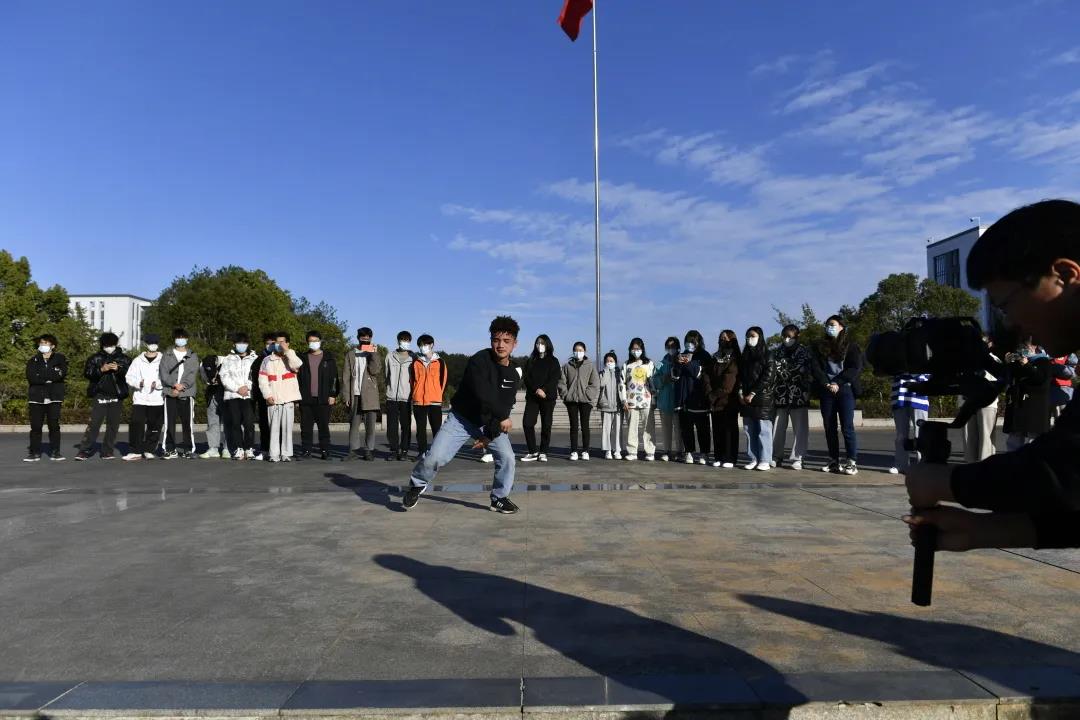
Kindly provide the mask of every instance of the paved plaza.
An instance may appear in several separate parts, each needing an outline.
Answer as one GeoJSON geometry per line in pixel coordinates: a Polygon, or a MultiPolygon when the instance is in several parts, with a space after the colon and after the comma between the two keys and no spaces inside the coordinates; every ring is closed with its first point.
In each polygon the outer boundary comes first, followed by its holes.
{"type": "MultiPolygon", "coordinates": [[[[277,465],[214,460],[76,463],[66,435],[67,462],[22,463],[25,436],[0,434],[0,649],[0,709],[54,712],[146,707],[175,711],[237,708],[253,713],[342,712],[351,708],[421,708],[510,714],[578,711],[584,708],[666,711],[714,706],[732,717],[809,717],[842,701],[864,708],[923,708],[911,717],[996,717],[1008,703],[1041,697],[1060,713],[1080,712],[1059,700],[1080,697],[1080,551],[989,551],[938,555],[934,606],[920,609],[909,602],[912,553],[900,517],[907,509],[902,479],[882,472],[890,463],[891,431],[863,430],[863,470],[855,478],[783,469],[764,473],[665,463],[566,460],[566,436],[556,437],[551,463],[518,464],[515,517],[486,510],[492,469],[464,451],[410,513],[401,511],[399,488],[407,482],[409,463],[311,461],[277,465]]],[[[814,462],[821,464],[820,433],[815,433],[814,462]]]]}

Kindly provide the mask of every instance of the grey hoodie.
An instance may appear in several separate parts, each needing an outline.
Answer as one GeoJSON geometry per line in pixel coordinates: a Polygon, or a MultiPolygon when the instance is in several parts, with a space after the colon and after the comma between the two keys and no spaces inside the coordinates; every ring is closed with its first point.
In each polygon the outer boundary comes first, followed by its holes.
{"type": "Polygon", "coordinates": [[[171,347],[161,352],[160,375],[163,395],[167,398],[174,397],[172,387],[179,383],[184,385],[184,389],[180,391],[176,397],[195,397],[196,381],[200,367],[199,357],[190,348],[179,363],[174,352],[176,347],[171,347]]]}
{"type": "Polygon", "coordinates": [[[614,370],[609,370],[605,367],[599,374],[600,386],[600,393],[597,408],[603,412],[620,412],[625,402],[625,385],[622,374],[622,370],[617,366],[614,370]]]}
{"type": "Polygon", "coordinates": [[[410,351],[396,350],[387,354],[386,359],[386,401],[409,402],[412,395],[411,366],[417,356],[410,351]]]}
{"type": "Polygon", "coordinates": [[[590,359],[586,358],[579,363],[576,359],[572,359],[563,366],[559,384],[559,394],[565,403],[585,403],[592,407],[596,405],[600,392],[600,380],[596,369],[590,359]]]}

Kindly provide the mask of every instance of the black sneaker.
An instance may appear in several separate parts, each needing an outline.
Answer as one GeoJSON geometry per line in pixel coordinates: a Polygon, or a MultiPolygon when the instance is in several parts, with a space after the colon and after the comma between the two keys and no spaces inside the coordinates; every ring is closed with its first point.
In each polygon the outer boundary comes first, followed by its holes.
{"type": "Polygon", "coordinates": [[[397,459],[399,461],[405,461],[409,458],[408,457],[407,451],[403,451],[399,453],[398,452],[397,459]]]}
{"type": "Polygon", "coordinates": [[[41,455],[36,453],[30,453],[22,460],[25,462],[37,462],[41,460],[41,455]]]}
{"type": "Polygon", "coordinates": [[[390,451],[384,459],[388,462],[395,460],[399,454],[398,451],[391,449],[390,451]]]}
{"type": "Polygon", "coordinates": [[[373,461],[374,459],[374,453],[371,451],[365,451],[363,457],[364,461],[373,461]]]}
{"type": "Polygon", "coordinates": [[[841,466],[839,461],[832,461],[821,469],[824,472],[836,474],[841,473],[841,466]]]}
{"type": "Polygon", "coordinates": [[[90,453],[85,451],[81,451],[75,456],[75,460],[79,461],[83,461],[88,460],[92,457],[90,453]]]}
{"type": "Polygon", "coordinates": [[[402,504],[403,509],[407,511],[416,506],[419,498],[426,490],[428,486],[414,486],[410,485],[409,489],[405,493],[403,497],[402,504]]]}
{"type": "Polygon", "coordinates": [[[362,460],[362,455],[358,452],[349,451],[343,459],[343,462],[347,462],[358,461],[362,460]]]}
{"type": "Polygon", "coordinates": [[[49,456],[51,460],[56,461],[62,461],[66,459],[64,455],[58,450],[54,450],[49,456]]]}
{"type": "Polygon", "coordinates": [[[492,496],[489,510],[503,514],[514,514],[518,512],[518,506],[512,502],[509,498],[497,498],[492,496]]]}
{"type": "Polygon", "coordinates": [[[325,461],[330,459],[330,454],[328,450],[322,450],[320,453],[320,458],[325,461]]]}
{"type": "Polygon", "coordinates": [[[101,459],[104,460],[111,460],[115,459],[115,455],[113,454],[106,454],[102,453],[101,455],[101,459]]]}

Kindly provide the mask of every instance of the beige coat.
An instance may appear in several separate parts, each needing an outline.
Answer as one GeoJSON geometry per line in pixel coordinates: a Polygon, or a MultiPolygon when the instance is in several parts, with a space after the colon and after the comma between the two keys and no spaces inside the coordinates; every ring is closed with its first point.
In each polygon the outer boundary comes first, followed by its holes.
{"type": "Polygon", "coordinates": [[[383,358],[377,352],[369,355],[361,355],[355,349],[346,355],[343,362],[341,392],[344,397],[346,406],[351,408],[356,397],[354,381],[359,380],[360,390],[359,412],[378,411],[380,407],[380,396],[379,383],[383,376],[384,370],[383,358]],[[356,377],[359,370],[359,378],[356,377]]]}
{"type": "Polygon", "coordinates": [[[301,395],[298,382],[295,373],[302,367],[302,361],[293,350],[289,348],[282,357],[272,353],[264,358],[261,365],[259,375],[259,386],[262,396],[268,399],[273,397],[273,404],[278,405],[301,401],[301,395]]]}

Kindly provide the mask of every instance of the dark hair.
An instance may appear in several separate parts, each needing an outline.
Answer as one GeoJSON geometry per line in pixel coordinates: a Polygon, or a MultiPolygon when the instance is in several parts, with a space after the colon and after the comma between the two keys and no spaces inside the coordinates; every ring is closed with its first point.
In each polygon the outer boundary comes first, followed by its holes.
{"type": "Polygon", "coordinates": [[[826,348],[828,357],[836,361],[843,361],[847,355],[849,344],[849,336],[845,320],[838,315],[832,315],[823,323],[827,326],[830,322],[835,321],[840,325],[842,329],[838,336],[834,338],[826,336],[826,348]]]}
{"type": "Polygon", "coordinates": [[[99,345],[103,348],[109,345],[118,345],[119,339],[115,333],[109,332],[105,332],[99,338],[99,345]]]}
{"type": "Polygon", "coordinates": [[[308,338],[314,337],[321,341],[322,340],[322,336],[320,332],[316,330],[310,330],[306,335],[307,339],[308,338]]]}
{"type": "Polygon", "coordinates": [[[673,336],[669,336],[665,342],[665,349],[666,351],[673,343],[678,351],[681,347],[681,343],[678,338],[673,336]]]}
{"type": "Polygon", "coordinates": [[[603,359],[606,366],[607,359],[610,358],[615,361],[616,365],[618,365],[618,358],[615,352],[613,350],[606,352],[603,359]]]}
{"type": "Polygon", "coordinates": [[[397,341],[400,342],[404,340],[412,342],[412,336],[410,332],[405,329],[397,334],[397,341]]]}
{"type": "Polygon", "coordinates": [[[263,333],[263,342],[276,340],[277,334],[273,331],[268,331],[263,333]]]}
{"type": "Polygon", "coordinates": [[[429,334],[421,334],[417,341],[418,345],[423,345],[427,344],[434,345],[435,341],[433,337],[429,334]]]}
{"type": "Polygon", "coordinates": [[[742,354],[744,357],[748,355],[752,357],[765,357],[768,353],[766,345],[764,333],[762,328],[758,326],[752,326],[746,330],[746,334],[755,333],[758,337],[758,343],[756,347],[750,347],[749,344],[743,347],[742,354]]]}
{"type": "Polygon", "coordinates": [[[275,342],[279,337],[282,338],[287,342],[291,342],[290,336],[286,331],[282,330],[275,333],[275,338],[274,336],[275,342]]]}
{"type": "Polygon", "coordinates": [[[583,349],[582,350],[587,352],[587,344],[582,341],[576,341],[573,346],[573,351],[576,351],[579,346],[583,349]]]}
{"type": "Polygon", "coordinates": [[[234,334],[233,339],[234,343],[249,343],[249,338],[247,334],[243,332],[238,332],[234,334]]]}
{"type": "Polygon", "coordinates": [[[365,336],[369,337],[373,337],[374,334],[371,328],[366,327],[362,327],[358,329],[357,334],[358,339],[361,337],[365,336]]]}
{"type": "Polygon", "coordinates": [[[554,348],[549,336],[545,334],[539,334],[533,344],[533,349],[530,356],[533,359],[539,359],[539,353],[536,349],[536,345],[542,342],[546,345],[546,355],[554,357],[554,348]]]}
{"type": "Polygon", "coordinates": [[[1080,203],[1055,198],[1015,209],[990,226],[974,244],[967,258],[967,281],[972,289],[981,289],[993,280],[1012,280],[1031,285],[1040,277],[1046,274],[1055,258],[1068,258],[1080,262],[1080,203]]]}
{"type": "MultiPolygon", "coordinates": [[[[731,338],[729,347],[737,358],[741,358],[742,351],[739,343],[738,336],[732,329],[723,329],[719,335],[718,339],[726,335],[731,338]]],[[[723,350],[723,344],[721,340],[720,345],[720,350],[723,350]]]]}
{"type": "Polygon", "coordinates": [[[189,338],[188,332],[183,328],[175,328],[173,331],[173,339],[185,338],[189,338]]]}
{"type": "Polygon", "coordinates": [[[792,330],[795,334],[796,339],[801,334],[801,330],[797,325],[793,324],[789,324],[784,326],[781,332],[781,336],[792,330]]]}
{"type": "Polygon", "coordinates": [[[643,363],[648,363],[649,361],[645,350],[646,350],[644,341],[640,338],[634,337],[630,342],[628,346],[628,362],[632,362],[635,361],[631,352],[634,345],[639,345],[642,352],[641,358],[639,360],[643,363]]]}
{"type": "Polygon", "coordinates": [[[684,343],[693,342],[696,344],[699,349],[704,345],[703,337],[699,331],[695,330],[689,330],[684,337],[684,343]]]}
{"type": "Polygon", "coordinates": [[[497,316],[491,323],[489,327],[489,334],[493,337],[498,334],[510,334],[515,340],[521,330],[518,324],[511,316],[497,316]]]}
{"type": "Polygon", "coordinates": [[[58,342],[55,336],[51,334],[43,334],[37,338],[37,342],[45,341],[50,343],[54,349],[58,346],[58,342]]]}

